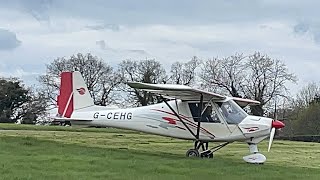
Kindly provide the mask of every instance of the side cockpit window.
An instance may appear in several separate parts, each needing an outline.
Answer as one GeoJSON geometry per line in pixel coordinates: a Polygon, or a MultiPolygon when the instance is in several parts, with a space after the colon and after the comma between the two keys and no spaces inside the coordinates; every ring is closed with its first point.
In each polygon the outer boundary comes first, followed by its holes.
{"type": "Polygon", "coordinates": [[[221,113],[224,117],[226,120],[228,124],[238,124],[248,115],[233,101],[231,100],[226,102],[220,103],[216,103],[218,104],[220,108],[219,109],[221,113]]]}
{"type": "MultiPolygon", "coordinates": [[[[201,117],[201,122],[214,123],[219,123],[221,122],[217,114],[217,109],[213,106],[210,104],[204,103],[202,107],[206,109],[203,112],[202,119],[201,117]]],[[[189,107],[192,115],[195,122],[198,122],[199,118],[199,103],[189,103],[189,107]]]]}

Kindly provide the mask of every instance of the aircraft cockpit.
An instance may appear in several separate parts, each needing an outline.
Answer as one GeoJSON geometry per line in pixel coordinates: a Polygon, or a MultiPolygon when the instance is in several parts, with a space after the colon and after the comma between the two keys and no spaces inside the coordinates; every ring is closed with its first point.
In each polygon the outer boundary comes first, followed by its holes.
{"type": "MultiPolygon", "coordinates": [[[[248,114],[235,102],[231,99],[225,102],[211,102],[205,103],[203,104],[203,108],[201,122],[208,123],[220,123],[224,121],[228,123],[229,124],[238,124],[248,116],[248,114]]],[[[195,122],[198,122],[199,118],[199,103],[189,103],[189,107],[195,122]]]]}
{"type": "Polygon", "coordinates": [[[248,115],[239,105],[232,100],[230,100],[225,102],[219,103],[221,102],[217,103],[219,107],[219,111],[220,111],[223,117],[224,117],[228,124],[238,124],[244,120],[248,115]]]}

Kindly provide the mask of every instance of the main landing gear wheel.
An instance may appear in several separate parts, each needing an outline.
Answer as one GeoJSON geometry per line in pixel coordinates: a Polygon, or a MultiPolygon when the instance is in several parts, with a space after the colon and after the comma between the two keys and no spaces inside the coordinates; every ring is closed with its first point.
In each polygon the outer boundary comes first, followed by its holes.
{"type": "Polygon", "coordinates": [[[200,155],[198,150],[194,149],[190,149],[186,152],[186,156],[189,157],[199,157],[200,155]]]}
{"type": "Polygon", "coordinates": [[[196,157],[207,158],[212,159],[214,155],[212,154],[215,152],[225,146],[229,144],[231,142],[228,142],[222,143],[214,147],[209,149],[208,146],[208,142],[195,142],[195,148],[193,149],[189,149],[186,154],[187,157],[196,157]],[[199,150],[201,147],[202,149],[202,151],[200,153],[199,150]]]}

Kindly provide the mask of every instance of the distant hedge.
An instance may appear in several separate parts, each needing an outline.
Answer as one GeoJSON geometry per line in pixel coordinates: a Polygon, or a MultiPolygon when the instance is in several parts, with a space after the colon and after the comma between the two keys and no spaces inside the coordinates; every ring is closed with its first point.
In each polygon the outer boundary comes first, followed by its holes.
{"type": "Polygon", "coordinates": [[[320,135],[298,135],[300,136],[284,137],[279,137],[276,139],[287,140],[296,141],[311,142],[316,142],[320,143],[320,135]]]}

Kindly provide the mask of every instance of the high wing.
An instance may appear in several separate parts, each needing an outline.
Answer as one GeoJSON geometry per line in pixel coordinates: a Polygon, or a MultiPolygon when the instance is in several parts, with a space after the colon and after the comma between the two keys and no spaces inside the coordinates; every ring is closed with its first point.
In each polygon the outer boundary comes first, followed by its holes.
{"type": "Polygon", "coordinates": [[[229,97],[222,95],[197,89],[184,85],[164,84],[153,84],[137,82],[128,82],[128,85],[133,88],[137,89],[141,89],[145,91],[164,96],[164,97],[171,98],[180,99],[184,101],[199,101],[201,94],[203,95],[203,102],[207,102],[211,100],[216,101],[222,101],[227,99],[232,99],[238,104],[242,107],[246,107],[248,105],[258,105],[261,103],[258,101],[235,97],[229,97]]]}
{"type": "Polygon", "coordinates": [[[232,99],[241,107],[243,108],[249,105],[249,106],[253,106],[261,104],[260,103],[260,102],[255,100],[247,99],[235,97],[229,97],[232,99]]]}
{"type": "Polygon", "coordinates": [[[128,82],[128,85],[133,88],[139,89],[156,94],[161,95],[165,97],[180,99],[184,101],[199,101],[201,94],[203,95],[203,101],[218,100],[222,100],[226,99],[226,96],[197,89],[189,87],[189,86],[182,85],[164,84],[153,84],[137,82],[128,82]]]}

